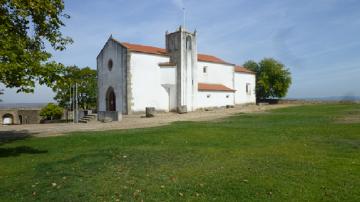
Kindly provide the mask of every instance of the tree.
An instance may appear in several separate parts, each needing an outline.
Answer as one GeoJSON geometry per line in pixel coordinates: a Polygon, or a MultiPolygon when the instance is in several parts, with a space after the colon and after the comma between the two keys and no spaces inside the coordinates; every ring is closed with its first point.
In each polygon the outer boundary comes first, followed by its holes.
{"type": "Polygon", "coordinates": [[[97,95],[97,74],[96,70],[90,69],[92,68],[86,67],[81,69],[76,66],[67,66],[69,67],[64,67],[61,75],[61,79],[58,79],[54,84],[52,88],[56,94],[54,98],[59,104],[59,106],[66,108],[70,107],[70,94],[73,94],[75,92],[70,92],[71,87],[77,84],[78,88],[78,103],[80,108],[85,109],[91,109],[96,107],[97,95]]]}
{"type": "Polygon", "coordinates": [[[266,58],[258,63],[250,60],[244,64],[244,67],[250,69],[256,73],[256,96],[258,100],[269,98],[278,98],[285,97],[292,82],[291,75],[290,71],[281,63],[271,58],[266,58]]]}
{"type": "Polygon", "coordinates": [[[36,82],[43,84],[49,85],[58,78],[59,68],[55,62],[49,63],[47,61],[51,58],[51,54],[45,50],[45,44],[49,44],[53,49],[61,51],[64,50],[67,44],[72,43],[72,39],[63,36],[60,30],[64,25],[62,19],[66,19],[70,17],[63,13],[64,8],[64,4],[63,0],[33,0],[29,1],[21,0],[0,0],[0,82],[9,88],[18,88],[18,92],[33,92],[36,82]]]}
{"type": "Polygon", "coordinates": [[[63,109],[59,106],[55,104],[51,103],[45,106],[45,107],[41,109],[40,114],[41,117],[46,120],[54,120],[61,119],[63,113],[63,109]]]}

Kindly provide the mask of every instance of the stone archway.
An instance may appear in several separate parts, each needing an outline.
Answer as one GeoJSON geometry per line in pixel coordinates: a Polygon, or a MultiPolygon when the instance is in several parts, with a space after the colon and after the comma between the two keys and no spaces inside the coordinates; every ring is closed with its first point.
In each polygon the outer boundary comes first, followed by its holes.
{"type": "Polygon", "coordinates": [[[109,87],[106,94],[106,111],[116,111],[116,96],[113,88],[111,87],[109,87]]]}
{"type": "Polygon", "coordinates": [[[2,120],[2,124],[5,125],[10,125],[14,124],[14,116],[12,114],[8,113],[7,113],[3,115],[2,120]]]}

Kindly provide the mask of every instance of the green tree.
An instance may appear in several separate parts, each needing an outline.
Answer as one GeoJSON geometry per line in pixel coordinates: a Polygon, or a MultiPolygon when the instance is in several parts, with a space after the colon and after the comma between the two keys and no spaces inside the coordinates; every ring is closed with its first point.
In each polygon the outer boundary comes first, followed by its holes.
{"type": "MultiPolygon", "coordinates": [[[[96,107],[97,97],[97,74],[96,70],[90,69],[92,68],[86,67],[81,69],[76,66],[67,66],[69,67],[64,67],[61,75],[61,79],[58,79],[54,84],[52,88],[56,94],[54,98],[59,104],[59,106],[66,108],[70,106],[70,91],[71,87],[77,84],[78,88],[78,103],[80,108],[85,109],[92,109],[96,107]]],[[[75,92],[71,92],[72,94],[75,92]]]]}
{"type": "Polygon", "coordinates": [[[256,96],[258,100],[269,98],[278,98],[285,97],[292,82],[291,75],[290,71],[281,63],[271,58],[266,58],[258,63],[250,60],[245,63],[243,67],[250,69],[256,73],[256,96]]]}
{"type": "Polygon", "coordinates": [[[51,103],[50,103],[43,108],[42,108],[40,112],[40,116],[44,118],[42,119],[49,120],[56,120],[61,119],[62,113],[63,115],[63,108],[55,104],[51,103]]]}
{"type": "Polygon", "coordinates": [[[0,82],[9,88],[18,88],[18,92],[33,92],[36,82],[43,84],[49,85],[58,78],[59,69],[58,65],[54,62],[49,63],[48,61],[51,57],[50,53],[46,51],[45,44],[49,44],[55,50],[63,51],[68,43],[72,43],[72,39],[63,36],[60,30],[64,25],[62,20],[70,17],[63,13],[64,8],[64,4],[63,0],[0,0],[0,82]]]}

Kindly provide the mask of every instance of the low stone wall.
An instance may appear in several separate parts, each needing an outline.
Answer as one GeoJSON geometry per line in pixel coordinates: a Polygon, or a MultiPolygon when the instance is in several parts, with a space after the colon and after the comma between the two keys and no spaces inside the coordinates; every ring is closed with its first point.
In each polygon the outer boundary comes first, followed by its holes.
{"type": "Polygon", "coordinates": [[[11,125],[12,124],[36,124],[40,123],[41,118],[39,114],[40,114],[40,109],[0,109],[0,124],[4,124],[3,121],[5,116],[7,116],[11,117],[12,121],[11,125]]]}
{"type": "Polygon", "coordinates": [[[121,112],[111,111],[99,111],[98,114],[98,120],[102,122],[121,121],[122,119],[122,114],[121,112]]]}

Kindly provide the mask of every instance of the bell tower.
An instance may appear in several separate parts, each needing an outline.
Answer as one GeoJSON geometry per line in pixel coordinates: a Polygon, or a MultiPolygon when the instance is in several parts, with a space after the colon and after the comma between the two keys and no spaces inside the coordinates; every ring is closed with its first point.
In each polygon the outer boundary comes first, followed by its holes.
{"type": "Polygon", "coordinates": [[[181,25],[177,32],[170,33],[166,33],[166,49],[170,57],[170,62],[176,64],[176,79],[177,109],[179,113],[184,113],[188,111],[192,111],[196,109],[196,98],[198,89],[197,70],[197,53],[196,32],[187,32],[181,25]]]}

